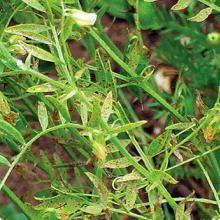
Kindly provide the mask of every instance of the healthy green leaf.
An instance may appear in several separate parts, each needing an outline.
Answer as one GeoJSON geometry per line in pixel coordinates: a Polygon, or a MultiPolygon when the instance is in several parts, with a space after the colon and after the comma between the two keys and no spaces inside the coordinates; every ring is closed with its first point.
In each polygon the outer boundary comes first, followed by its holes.
{"type": "Polygon", "coordinates": [[[22,144],[26,143],[25,142],[24,138],[23,137],[19,131],[10,124],[8,122],[1,120],[0,121],[0,131],[1,131],[13,138],[15,140],[16,140],[22,144]]]}
{"type": "Polygon", "coordinates": [[[44,7],[40,4],[38,0],[22,0],[22,1],[31,7],[40,11],[45,12],[45,11],[44,7]]]}
{"type": "Polygon", "coordinates": [[[5,165],[10,166],[10,162],[6,159],[8,158],[3,157],[5,156],[0,155],[0,165],[5,165]]]}

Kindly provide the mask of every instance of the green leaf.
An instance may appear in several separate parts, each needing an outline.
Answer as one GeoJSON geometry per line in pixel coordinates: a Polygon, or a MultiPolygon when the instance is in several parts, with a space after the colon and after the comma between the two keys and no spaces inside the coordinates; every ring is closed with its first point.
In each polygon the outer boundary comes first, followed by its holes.
{"type": "Polygon", "coordinates": [[[28,53],[30,53],[35,57],[42,60],[52,62],[56,62],[58,61],[57,58],[52,55],[52,54],[45,50],[41,48],[28,44],[27,44],[23,42],[19,42],[25,49],[28,53]]]}
{"type": "Polygon", "coordinates": [[[57,194],[49,188],[44,188],[46,189],[43,189],[39,191],[34,194],[34,198],[39,201],[41,201],[54,198],[59,195],[57,194]]]}
{"type": "Polygon", "coordinates": [[[153,170],[150,174],[155,183],[159,183],[158,182],[163,180],[169,183],[173,184],[177,184],[179,182],[175,180],[172,176],[165,172],[161,170],[153,170]]]}
{"type": "MultiPolygon", "coordinates": [[[[112,153],[120,151],[111,143],[107,145],[106,148],[107,153],[112,153]]],[[[121,139],[123,140],[119,140],[122,147],[125,148],[132,142],[128,139],[121,139]]]]}
{"type": "Polygon", "coordinates": [[[43,92],[41,93],[47,92],[51,92],[56,91],[56,88],[51,85],[48,83],[43,83],[45,84],[36,85],[31,87],[27,89],[27,92],[32,93],[38,93],[43,92]]]}
{"type": "Polygon", "coordinates": [[[38,118],[43,131],[47,129],[48,125],[48,116],[47,109],[44,103],[42,102],[38,102],[38,118]]]}
{"type": "Polygon", "coordinates": [[[56,178],[56,173],[53,167],[53,166],[49,160],[47,156],[44,152],[45,151],[40,150],[40,162],[39,162],[43,168],[49,176],[51,180],[57,179],[56,178]]]}
{"type": "Polygon", "coordinates": [[[171,10],[182,10],[188,7],[192,1],[190,0],[178,0],[178,2],[174,5],[172,6],[171,10]]]}
{"type": "Polygon", "coordinates": [[[73,97],[77,92],[77,88],[75,86],[71,86],[67,88],[64,92],[66,94],[64,94],[58,98],[61,100],[59,101],[63,102],[73,97]]]}
{"type": "Polygon", "coordinates": [[[26,143],[25,142],[25,141],[20,132],[10,124],[8,122],[1,120],[0,121],[0,131],[4,132],[6,134],[11,137],[15,140],[16,140],[22,144],[26,143]]]}
{"type": "Polygon", "coordinates": [[[182,130],[186,129],[190,127],[191,128],[196,125],[195,124],[194,122],[189,122],[181,123],[182,122],[174,124],[171,125],[166,127],[165,129],[168,130],[182,130]]]}
{"type": "MultiPolygon", "coordinates": [[[[123,158],[116,159],[105,162],[102,164],[102,168],[109,168],[113,169],[120,168],[124,168],[128,167],[132,165],[127,158],[123,157],[123,158]]],[[[137,156],[134,156],[133,159],[137,161],[137,162],[141,160],[141,158],[137,156]]]]}
{"type": "Polygon", "coordinates": [[[208,17],[212,12],[212,8],[208,7],[209,8],[202,9],[199,13],[192,17],[188,19],[188,20],[196,22],[201,22],[208,18],[208,17]]]}
{"type": "Polygon", "coordinates": [[[71,118],[68,110],[64,105],[63,103],[62,103],[54,97],[52,96],[47,96],[47,98],[60,113],[62,116],[66,121],[66,122],[70,122],[71,120],[71,118]]]}
{"type": "Polygon", "coordinates": [[[0,155],[0,165],[5,165],[10,166],[10,163],[4,156],[0,155]]]}
{"type": "Polygon", "coordinates": [[[100,178],[89,172],[86,172],[86,174],[90,180],[94,185],[104,206],[107,206],[109,194],[109,192],[107,188],[104,184],[100,178]]]}
{"type": "Polygon", "coordinates": [[[152,157],[158,154],[161,150],[163,146],[159,143],[157,139],[154,139],[150,144],[148,148],[147,149],[147,154],[152,157]]]}
{"type": "Polygon", "coordinates": [[[107,96],[104,101],[103,105],[101,109],[101,116],[104,121],[107,122],[112,112],[112,108],[113,102],[112,92],[109,92],[107,96]]]}
{"type": "Polygon", "coordinates": [[[133,123],[129,123],[125,125],[119,126],[120,127],[113,128],[110,130],[111,134],[125,132],[136,128],[141,126],[146,123],[148,122],[143,120],[141,121],[140,121],[133,123]]]}
{"type": "Polygon", "coordinates": [[[46,12],[45,11],[44,7],[40,4],[38,0],[22,0],[22,1],[31,7],[38,10],[42,12],[46,12]]]}
{"type": "Polygon", "coordinates": [[[89,205],[85,207],[81,207],[83,208],[79,209],[83,212],[96,216],[96,215],[100,215],[103,209],[103,205],[101,204],[91,204],[93,205],[89,205]]]}
{"type": "Polygon", "coordinates": [[[8,50],[2,42],[0,42],[0,62],[2,63],[10,69],[13,70],[17,69],[18,67],[16,60],[8,51],[8,50]]]}

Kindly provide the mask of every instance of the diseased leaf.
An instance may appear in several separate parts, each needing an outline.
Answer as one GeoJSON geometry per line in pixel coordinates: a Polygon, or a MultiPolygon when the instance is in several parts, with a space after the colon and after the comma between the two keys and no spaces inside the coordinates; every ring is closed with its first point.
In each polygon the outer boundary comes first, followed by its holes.
{"type": "Polygon", "coordinates": [[[148,122],[143,120],[142,121],[134,122],[136,123],[131,123],[124,125],[114,128],[112,128],[110,132],[113,134],[114,133],[119,133],[128,131],[136,128],[141,126],[146,123],[148,122]]]}
{"type": "Polygon", "coordinates": [[[16,140],[22,144],[26,143],[25,142],[25,141],[20,132],[10,124],[8,122],[1,120],[0,121],[0,131],[4,132],[6,134],[11,137],[15,140],[16,140]]]}
{"type": "Polygon", "coordinates": [[[27,31],[31,32],[38,33],[46,31],[50,29],[48,26],[39,24],[34,24],[34,23],[32,24],[21,24],[7,27],[5,30],[7,33],[14,33],[22,31],[27,31]]]}
{"type": "Polygon", "coordinates": [[[44,7],[40,4],[38,0],[22,0],[22,1],[31,7],[40,11],[45,12],[45,11],[44,7]]]}
{"type": "Polygon", "coordinates": [[[106,149],[104,144],[100,143],[96,141],[93,141],[92,145],[93,149],[93,152],[98,159],[101,160],[105,160],[105,159],[107,155],[106,149]]]}
{"type": "Polygon", "coordinates": [[[47,92],[51,92],[56,91],[56,88],[51,85],[48,83],[43,83],[45,84],[36,85],[31,87],[27,89],[27,92],[32,93],[36,93],[43,92],[41,93],[47,92]]]}
{"type": "Polygon", "coordinates": [[[88,109],[85,103],[81,103],[80,106],[80,115],[83,125],[86,125],[88,122],[88,109]]]}
{"type": "Polygon", "coordinates": [[[127,183],[127,186],[125,198],[126,203],[125,204],[126,209],[129,211],[134,207],[136,199],[137,199],[138,191],[138,189],[136,185],[136,182],[132,181],[134,182],[131,182],[127,183]]]}
{"type": "Polygon", "coordinates": [[[52,54],[45,50],[41,48],[37,47],[33,45],[27,44],[23,42],[19,42],[25,49],[28,53],[30,53],[35,57],[42,60],[52,62],[57,62],[58,60],[57,58],[52,55],[52,54]]]}
{"type": "Polygon", "coordinates": [[[101,116],[104,121],[107,122],[112,112],[112,108],[113,102],[112,92],[109,92],[107,96],[104,101],[103,105],[101,109],[101,116]]]}
{"type": "Polygon", "coordinates": [[[177,206],[175,216],[175,220],[183,220],[184,218],[185,203],[184,202],[180,202],[177,206]]]}
{"type": "Polygon", "coordinates": [[[174,5],[172,6],[171,10],[182,10],[188,7],[192,1],[190,0],[178,0],[178,2],[174,5]]]}
{"type": "Polygon", "coordinates": [[[48,116],[47,109],[44,103],[42,102],[38,102],[38,118],[43,131],[47,129],[48,125],[48,116]]]}
{"type": "Polygon", "coordinates": [[[158,0],[144,0],[144,2],[151,3],[152,2],[156,2],[158,0]]]}
{"type": "Polygon", "coordinates": [[[12,29],[8,30],[6,28],[6,32],[8,33],[15,34],[21,36],[26,37],[41,43],[48,44],[53,44],[53,42],[47,37],[41,34],[30,31],[22,31],[24,30],[19,31],[15,30],[10,30],[12,29]]]}
{"type": "Polygon", "coordinates": [[[103,209],[103,205],[101,204],[92,204],[85,207],[81,207],[83,208],[79,209],[83,212],[96,216],[96,215],[100,215],[103,209]]]}
{"type": "MultiPolygon", "coordinates": [[[[120,151],[114,146],[114,145],[110,143],[110,144],[106,146],[107,153],[112,153],[120,151]]],[[[125,139],[123,140],[119,140],[121,145],[122,145],[122,147],[126,148],[131,142],[129,139],[125,139]]]]}
{"type": "MultiPolygon", "coordinates": [[[[123,157],[125,158],[121,158],[112,160],[105,162],[102,164],[102,168],[109,168],[113,169],[120,168],[124,168],[128,167],[132,165],[127,159],[128,158],[123,157]]],[[[141,160],[141,158],[137,156],[133,157],[133,160],[134,158],[137,162],[141,160]]]]}
{"type": "Polygon", "coordinates": [[[208,17],[212,12],[212,8],[208,7],[209,8],[202,9],[199,13],[192,17],[188,19],[188,20],[196,22],[201,22],[208,18],[208,17]]]}
{"type": "Polygon", "coordinates": [[[90,180],[94,185],[104,206],[107,206],[109,194],[109,192],[107,188],[104,184],[100,178],[89,172],[86,172],[86,174],[90,180]]]}
{"type": "Polygon", "coordinates": [[[57,216],[60,218],[58,219],[66,219],[71,215],[73,214],[81,208],[83,204],[84,203],[82,199],[78,197],[63,195],[59,195],[55,197],[50,199],[45,200],[44,199],[40,205],[36,206],[36,210],[41,210],[46,213],[47,212],[55,211],[57,216]]]}
{"type": "Polygon", "coordinates": [[[144,178],[138,173],[133,170],[132,172],[123,176],[117,177],[116,183],[117,181],[117,183],[124,182],[132,181],[137,180],[143,180],[144,178]]]}
{"type": "Polygon", "coordinates": [[[10,163],[4,156],[0,155],[0,165],[5,165],[10,166],[10,163]]]}
{"type": "Polygon", "coordinates": [[[195,123],[193,122],[183,122],[185,123],[181,122],[179,123],[173,124],[166,127],[166,130],[182,130],[186,129],[190,127],[191,128],[195,126],[195,123]]]}

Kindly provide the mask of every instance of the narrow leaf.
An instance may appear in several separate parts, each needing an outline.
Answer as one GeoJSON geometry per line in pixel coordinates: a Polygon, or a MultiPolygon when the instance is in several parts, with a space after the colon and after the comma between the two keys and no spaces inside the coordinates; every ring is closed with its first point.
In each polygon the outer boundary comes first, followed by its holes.
{"type": "Polygon", "coordinates": [[[38,102],[38,118],[43,131],[47,129],[48,125],[48,115],[46,107],[44,103],[42,102],[38,102]]]}
{"type": "Polygon", "coordinates": [[[27,89],[27,92],[32,93],[38,93],[43,92],[41,93],[47,92],[51,92],[56,91],[56,88],[51,85],[48,83],[43,83],[45,84],[36,85],[31,87],[27,89]]]}
{"type": "Polygon", "coordinates": [[[34,31],[26,31],[20,30],[22,31],[8,30],[6,28],[6,32],[8,33],[15,34],[17,35],[26,37],[41,43],[48,44],[53,44],[53,42],[47,37],[41,34],[33,32],[34,31]]]}
{"type": "Polygon", "coordinates": [[[5,133],[14,139],[18,141],[23,144],[24,142],[25,144],[25,141],[20,132],[10,124],[8,122],[1,120],[0,121],[0,131],[4,132],[5,133]]]}
{"type": "Polygon", "coordinates": [[[45,11],[44,7],[40,4],[38,0],[22,0],[22,1],[31,7],[40,11],[45,12],[45,11]]]}
{"type": "MultiPolygon", "coordinates": [[[[102,168],[109,168],[113,169],[120,168],[124,168],[128,167],[132,165],[129,160],[126,159],[128,158],[123,157],[125,158],[121,158],[108,161],[102,164],[102,168]]],[[[141,158],[137,156],[132,158],[137,161],[137,162],[141,160],[141,158]]]]}
{"type": "Polygon", "coordinates": [[[43,32],[49,30],[49,27],[45,25],[38,24],[34,24],[34,23],[32,24],[21,24],[7,27],[5,30],[7,33],[14,33],[22,31],[27,31],[37,33],[43,32]]]}
{"type": "Polygon", "coordinates": [[[196,22],[201,22],[208,18],[208,17],[212,12],[212,8],[208,7],[209,8],[206,8],[202,10],[197,14],[193,17],[189,18],[188,20],[196,22]]]}
{"type": "Polygon", "coordinates": [[[129,182],[127,185],[127,187],[125,199],[126,201],[125,206],[129,211],[134,207],[136,200],[138,192],[138,189],[136,185],[136,182],[132,181],[134,182],[129,182]]]}
{"type": "Polygon", "coordinates": [[[104,184],[100,178],[89,172],[86,172],[86,174],[90,180],[94,185],[99,195],[101,200],[102,200],[103,205],[107,206],[109,193],[107,188],[104,184]]]}
{"type": "Polygon", "coordinates": [[[143,120],[142,121],[134,122],[136,123],[131,123],[124,125],[111,129],[110,133],[111,132],[112,133],[119,133],[128,131],[141,126],[146,123],[148,122],[143,120]]]}
{"type": "Polygon", "coordinates": [[[103,209],[103,206],[100,204],[94,204],[84,207],[83,206],[80,210],[83,212],[93,215],[100,215],[103,209]]]}
{"type": "Polygon", "coordinates": [[[10,166],[10,163],[4,156],[0,155],[0,165],[5,165],[10,166]]]}
{"type": "Polygon", "coordinates": [[[178,2],[174,5],[172,6],[171,10],[182,10],[188,7],[192,1],[190,0],[178,0],[178,2]]]}
{"type": "Polygon", "coordinates": [[[104,101],[103,105],[101,109],[101,116],[104,121],[107,122],[112,112],[112,107],[113,103],[112,92],[109,92],[107,96],[104,101]]]}
{"type": "Polygon", "coordinates": [[[45,50],[41,48],[28,44],[27,44],[23,42],[19,42],[25,49],[29,53],[30,53],[35,57],[39,59],[51,62],[57,62],[57,58],[52,55],[52,54],[45,50]]]}

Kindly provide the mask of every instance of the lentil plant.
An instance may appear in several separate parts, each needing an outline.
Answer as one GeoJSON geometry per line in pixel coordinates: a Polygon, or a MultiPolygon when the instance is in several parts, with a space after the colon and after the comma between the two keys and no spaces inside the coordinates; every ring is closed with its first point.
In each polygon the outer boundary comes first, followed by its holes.
{"type": "Polygon", "coordinates": [[[174,219],[178,220],[193,219],[220,219],[220,138],[219,134],[220,124],[220,63],[219,2],[214,0],[180,0],[169,9],[163,5],[163,1],[137,0],[9,0],[0,2],[0,134],[1,148],[0,163],[1,175],[0,190],[10,199],[11,204],[2,204],[0,211],[1,219],[129,219],[174,219]],[[122,47],[117,47],[111,36],[112,25],[119,31],[122,26],[116,26],[121,22],[127,26],[127,35],[122,47]],[[11,189],[13,184],[17,186],[29,182],[32,175],[37,176],[37,180],[29,183],[28,199],[18,196],[15,188],[11,189]],[[14,184],[9,181],[16,173],[20,173],[19,183],[14,184]],[[146,36],[158,37],[154,45],[146,36]],[[84,51],[83,56],[79,55],[76,48],[80,48],[84,51]],[[165,64],[166,74],[159,68],[165,64]],[[151,112],[151,116],[144,114],[146,109],[151,112]],[[112,20],[106,25],[105,18],[112,20]]]}

